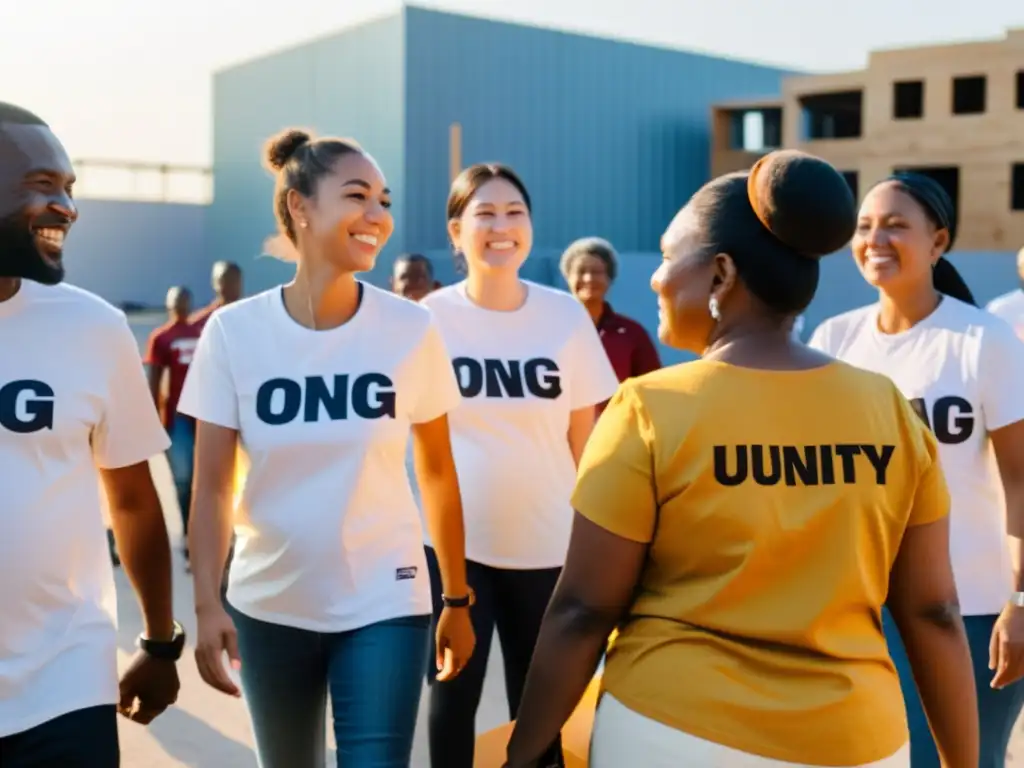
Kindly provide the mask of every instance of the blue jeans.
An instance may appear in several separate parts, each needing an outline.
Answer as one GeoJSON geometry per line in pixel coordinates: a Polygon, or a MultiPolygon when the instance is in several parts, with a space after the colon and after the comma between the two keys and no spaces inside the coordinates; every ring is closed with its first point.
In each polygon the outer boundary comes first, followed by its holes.
{"type": "MultiPolygon", "coordinates": [[[[1024,706],[1024,681],[1019,681],[1000,690],[993,690],[989,684],[994,673],[988,667],[990,638],[997,616],[993,615],[964,616],[964,622],[972,656],[979,712],[981,750],[979,768],[1004,768],[1008,745],[1013,728],[1024,706]]],[[[900,676],[911,737],[911,763],[914,768],[941,768],[935,744],[920,701],[903,644],[891,615],[886,609],[883,613],[883,625],[891,656],[900,676]]]]}
{"type": "Polygon", "coordinates": [[[347,768],[409,768],[423,679],[426,671],[430,616],[401,617],[342,633],[320,633],[256,620],[229,606],[238,633],[242,685],[255,736],[260,768],[322,768],[324,762],[327,695],[331,696],[338,765],[347,768]]]}
{"type": "Polygon", "coordinates": [[[172,444],[166,453],[179,504],[183,525],[183,532],[187,537],[193,475],[196,427],[194,419],[177,413],[174,418],[168,432],[172,444]]]}

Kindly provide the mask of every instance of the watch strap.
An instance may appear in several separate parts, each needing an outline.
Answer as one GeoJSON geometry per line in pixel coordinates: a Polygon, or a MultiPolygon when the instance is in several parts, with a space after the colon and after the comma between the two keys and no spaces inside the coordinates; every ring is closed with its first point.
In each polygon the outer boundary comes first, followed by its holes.
{"type": "Polygon", "coordinates": [[[1011,604],[1017,607],[1024,607],[1024,592],[1020,591],[1015,591],[1011,593],[1009,601],[1011,604]]]}
{"type": "Polygon", "coordinates": [[[165,641],[150,639],[141,634],[137,639],[137,646],[148,655],[154,658],[171,661],[178,661],[183,653],[186,636],[184,628],[178,621],[174,621],[172,639],[165,641]]]}
{"type": "Polygon", "coordinates": [[[453,597],[442,594],[442,602],[445,607],[454,608],[464,608],[472,606],[475,602],[475,594],[471,587],[465,596],[453,597]]]}

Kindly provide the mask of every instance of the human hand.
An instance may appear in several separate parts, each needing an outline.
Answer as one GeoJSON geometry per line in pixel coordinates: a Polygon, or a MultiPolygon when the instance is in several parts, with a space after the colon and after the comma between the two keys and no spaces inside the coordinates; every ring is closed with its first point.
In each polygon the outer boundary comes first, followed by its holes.
{"type": "Polygon", "coordinates": [[[237,642],[237,632],[232,620],[221,605],[204,610],[197,610],[198,629],[195,656],[198,670],[203,680],[214,689],[235,697],[241,697],[241,692],[236,684],[230,678],[224,666],[223,656],[226,652],[232,667],[236,672],[241,666],[237,642]]]}
{"type": "Polygon", "coordinates": [[[142,650],[135,654],[130,665],[120,679],[118,711],[122,716],[144,725],[148,724],[176,701],[180,686],[175,662],[150,656],[142,650]]]}
{"type": "Polygon", "coordinates": [[[436,634],[436,666],[439,671],[435,679],[442,682],[453,679],[460,673],[472,656],[475,646],[475,636],[470,618],[469,607],[455,608],[445,607],[439,617],[436,634]]]}
{"type": "Polygon", "coordinates": [[[996,671],[990,684],[993,689],[1000,689],[1024,677],[1024,608],[1008,604],[1003,610],[994,626],[990,642],[990,654],[989,669],[996,671]]]}

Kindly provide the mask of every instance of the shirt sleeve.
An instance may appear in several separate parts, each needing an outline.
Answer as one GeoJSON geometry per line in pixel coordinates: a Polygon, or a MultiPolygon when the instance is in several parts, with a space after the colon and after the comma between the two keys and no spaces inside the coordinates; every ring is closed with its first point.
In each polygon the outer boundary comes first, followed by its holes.
{"type": "Polygon", "coordinates": [[[584,450],[572,499],[572,506],[577,512],[601,527],[623,538],[640,543],[648,543],[654,538],[658,508],[655,479],[653,475],[653,429],[647,414],[631,382],[626,381],[620,388],[596,424],[584,450]]]}
{"type": "Polygon", "coordinates": [[[619,382],[597,330],[585,309],[579,306],[579,321],[570,341],[571,347],[569,359],[571,368],[568,372],[570,410],[576,410],[605,402],[616,392],[619,382]]]}
{"type": "Polygon", "coordinates": [[[832,348],[832,338],[830,322],[826,321],[817,326],[808,341],[807,346],[834,357],[836,352],[832,348]]]}
{"type": "Polygon", "coordinates": [[[170,442],[157,413],[145,374],[136,339],[125,320],[111,332],[109,347],[113,354],[107,397],[103,407],[102,416],[92,433],[92,448],[97,465],[102,469],[116,469],[144,462],[168,449],[170,442]]]}
{"type": "Polygon", "coordinates": [[[166,368],[169,364],[167,345],[162,344],[162,335],[160,331],[153,331],[148,338],[147,346],[143,362],[147,365],[158,365],[166,368]]]}
{"type": "Polygon", "coordinates": [[[909,433],[913,441],[913,447],[917,455],[918,479],[907,524],[913,526],[931,523],[949,515],[951,503],[949,492],[939,458],[937,441],[932,433],[901,394],[895,392],[903,407],[903,419],[909,427],[909,433]]]}
{"type": "Polygon", "coordinates": [[[409,413],[410,422],[414,424],[426,423],[434,420],[454,410],[461,401],[461,395],[450,358],[442,336],[435,320],[432,316],[430,322],[416,350],[412,361],[413,377],[417,388],[412,399],[412,407],[409,413]]]}
{"type": "Polygon", "coordinates": [[[235,430],[240,428],[237,390],[231,370],[225,331],[217,317],[210,317],[200,336],[185,381],[178,405],[178,411],[198,420],[235,430]]]}
{"type": "Polygon", "coordinates": [[[1024,419],[1024,341],[1017,337],[1013,329],[1004,321],[998,319],[989,322],[984,329],[980,339],[979,362],[977,374],[985,426],[988,431],[996,430],[1024,419]]]}
{"type": "Polygon", "coordinates": [[[631,371],[631,376],[640,376],[661,368],[662,364],[656,348],[650,336],[644,328],[638,325],[636,331],[636,345],[633,351],[631,371]]]}

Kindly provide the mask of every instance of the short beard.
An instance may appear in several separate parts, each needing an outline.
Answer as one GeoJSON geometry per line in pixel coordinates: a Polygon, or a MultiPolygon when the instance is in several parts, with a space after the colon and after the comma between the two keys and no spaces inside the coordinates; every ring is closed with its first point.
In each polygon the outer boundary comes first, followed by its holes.
{"type": "Polygon", "coordinates": [[[52,265],[45,260],[39,252],[32,230],[23,214],[19,212],[0,220],[0,278],[20,278],[47,285],[56,285],[64,281],[65,271],[62,264],[52,265]]]}

